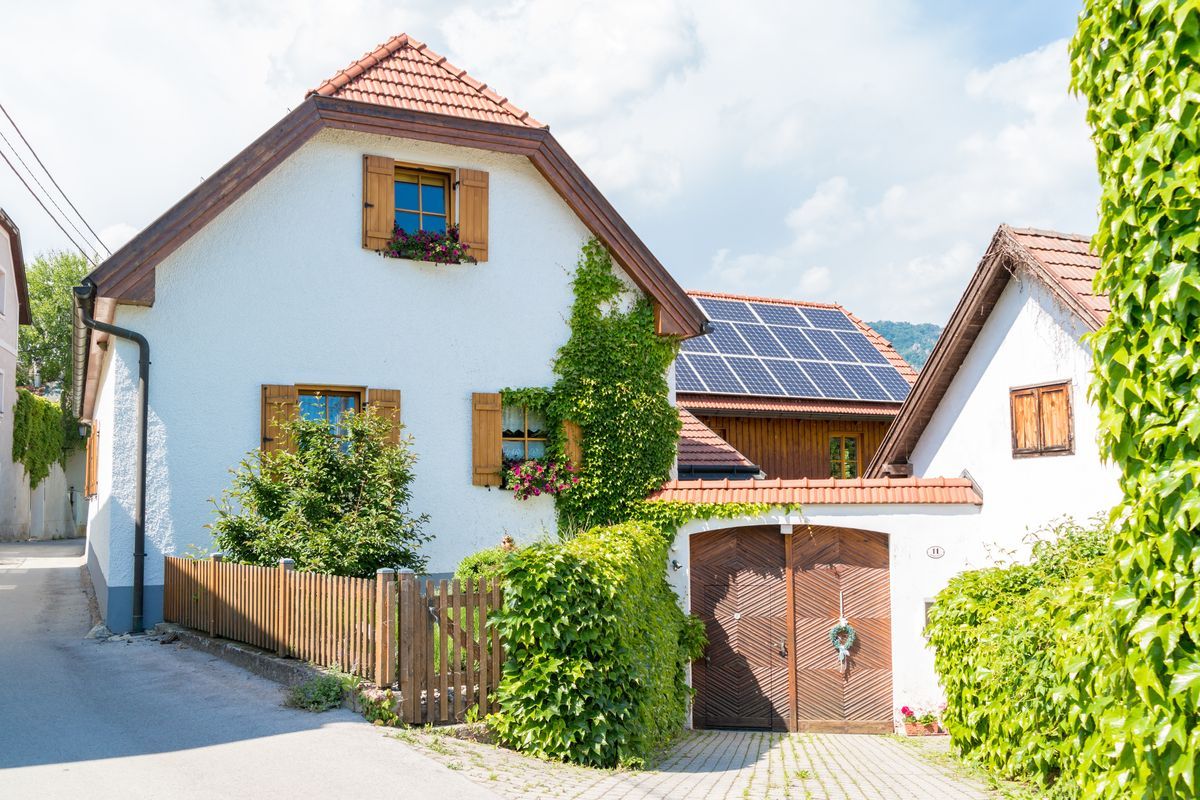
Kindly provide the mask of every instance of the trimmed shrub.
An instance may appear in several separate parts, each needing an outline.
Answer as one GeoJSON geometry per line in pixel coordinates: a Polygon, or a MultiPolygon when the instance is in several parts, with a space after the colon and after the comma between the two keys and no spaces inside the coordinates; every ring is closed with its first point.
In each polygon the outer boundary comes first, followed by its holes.
{"type": "Polygon", "coordinates": [[[515,551],[501,546],[497,546],[475,552],[463,558],[456,567],[454,577],[465,583],[470,580],[477,581],[480,577],[489,578],[498,578],[504,575],[505,565],[515,551]]]}
{"type": "Polygon", "coordinates": [[[935,665],[948,701],[942,720],[959,752],[1004,778],[1035,780],[1047,787],[1066,772],[1073,777],[1056,786],[1056,797],[1078,797],[1074,777],[1080,750],[1078,709],[1073,701],[1083,671],[1094,657],[1111,571],[1111,560],[1107,552],[1112,533],[1100,523],[1085,528],[1069,520],[1051,526],[1036,546],[1030,563],[972,571],[956,576],[935,600],[927,633],[935,654],[935,665]]]}
{"type": "Polygon", "coordinates": [[[703,624],[684,614],[665,577],[668,542],[658,530],[643,522],[590,529],[565,542],[535,544],[513,555],[507,566],[504,611],[494,619],[508,651],[498,695],[501,711],[490,719],[499,743],[539,757],[602,767],[642,765],[682,729],[691,693],[685,682],[685,667],[704,647],[703,624]]]}

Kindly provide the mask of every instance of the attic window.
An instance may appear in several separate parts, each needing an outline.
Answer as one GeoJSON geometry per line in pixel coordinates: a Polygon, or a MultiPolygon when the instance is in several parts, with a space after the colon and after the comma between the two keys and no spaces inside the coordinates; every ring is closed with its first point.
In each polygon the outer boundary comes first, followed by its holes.
{"type": "Polygon", "coordinates": [[[395,170],[394,195],[394,213],[395,223],[398,228],[410,234],[419,231],[445,233],[453,222],[451,217],[452,201],[452,186],[450,173],[446,172],[397,166],[395,170]]]}
{"type": "Polygon", "coordinates": [[[1066,381],[1010,389],[1010,400],[1012,435],[1012,452],[1014,458],[1048,455],[1068,455],[1073,453],[1073,421],[1071,407],[1071,383],[1066,381]]]}

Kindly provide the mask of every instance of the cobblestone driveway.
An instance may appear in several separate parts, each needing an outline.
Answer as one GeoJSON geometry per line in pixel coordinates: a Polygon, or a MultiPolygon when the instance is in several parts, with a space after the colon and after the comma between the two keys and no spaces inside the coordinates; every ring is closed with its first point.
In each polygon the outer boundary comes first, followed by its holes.
{"type": "Polygon", "coordinates": [[[405,731],[396,736],[510,800],[541,798],[576,798],[583,800],[622,798],[788,798],[820,800],[979,800],[996,797],[977,781],[953,774],[950,767],[922,752],[922,745],[884,736],[801,734],[793,735],[750,732],[688,732],[656,770],[636,772],[594,770],[532,759],[485,744],[458,739],[435,730],[405,731]]]}

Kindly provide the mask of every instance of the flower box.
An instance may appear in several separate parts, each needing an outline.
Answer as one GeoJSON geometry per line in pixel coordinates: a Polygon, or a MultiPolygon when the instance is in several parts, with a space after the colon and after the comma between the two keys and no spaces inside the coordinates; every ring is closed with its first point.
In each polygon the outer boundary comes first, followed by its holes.
{"type": "Polygon", "coordinates": [[[922,736],[943,735],[945,731],[942,731],[939,723],[935,721],[926,723],[914,722],[909,722],[904,722],[906,735],[911,737],[916,736],[922,736]]]}

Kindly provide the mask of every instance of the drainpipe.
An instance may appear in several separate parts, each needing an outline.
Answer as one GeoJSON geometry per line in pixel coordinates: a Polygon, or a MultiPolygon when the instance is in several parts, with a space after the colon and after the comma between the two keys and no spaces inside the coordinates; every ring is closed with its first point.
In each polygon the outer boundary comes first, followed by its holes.
{"type": "Polygon", "coordinates": [[[81,320],[87,328],[132,341],[139,346],[139,412],[138,429],[136,507],[134,522],[134,579],[132,603],[132,632],[136,634],[143,631],[146,495],[148,412],[148,398],[150,351],[148,340],[140,333],[96,320],[92,315],[96,289],[95,284],[85,278],[82,284],[73,288],[81,320]]]}

